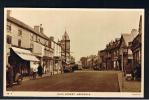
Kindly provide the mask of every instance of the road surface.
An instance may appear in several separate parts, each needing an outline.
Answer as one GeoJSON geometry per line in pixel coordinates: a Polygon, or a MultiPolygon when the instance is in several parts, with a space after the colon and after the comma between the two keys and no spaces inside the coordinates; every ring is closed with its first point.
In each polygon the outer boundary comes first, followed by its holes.
{"type": "Polygon", "coordinates": [[[34,80],[29,80],[25,81],[20,85],[16,85],[11,88],[7,88],[8,91],[49,91],[50,93],[50,91],[54,92],[52,91],[58,92],[56,91],[73,92],[119,92],[120,90],[118,80],[118,76],[116,73],[112,73],[96,71],[92,71],[90,72],[80,72],[68,73],[60,74],[52,76],[42,78],[34,80]]]}

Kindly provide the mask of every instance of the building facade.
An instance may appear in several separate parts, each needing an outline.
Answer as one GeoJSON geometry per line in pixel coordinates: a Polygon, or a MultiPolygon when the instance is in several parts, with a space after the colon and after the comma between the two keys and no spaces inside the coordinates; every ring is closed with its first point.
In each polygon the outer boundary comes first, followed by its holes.
{"type": "Polygon", "coordinates": [[[129,73],[132,68],[130,68],[132,65],[133,58],[133,54],[131,49],[129,45],[129,44],[134,38],[137,34],[137,30],[136,29],[132,29],[131,33],[123,34],[122,34],[120,38],[116,38],[115,40],[110,42],[107,44],[105,49],[100,51],[100,55],[102,62],[102,64],[100,65],[104,66],[105,69],[110,70],[120,70],[126,73],[126,71],[127,73],[129,69],[129,73]],[[128,69],[128,64],[130,64],[130,66],[128,69]]]}
{"type": "Polygon", "coordinates": [[[86,69],[87,69],[87,57],[81,57],[80,60],[81,63],[83,68],[86,69]]]}
{"type": "Polygon", "coordinates": [[[120,50],[120,55],[121,65],[120,63],[121,68],[124,73],[131,73],[132,69],[133,59],[133,54],[131,49],[129,45],[129,43],[133,41],[134,37],[136,37],[138,33],[136,29],[132,29],[131,33],[129,34],[122,34],[121,36],[120,45],[119,52],[120,50]]]}
{"type": "Polygon", "coordinates": [[[47,72],[49,68],[48,67],[50,62],[51,48],[49,48],[49,38],[44,34],[42,25],[36,26],[33,28],[19,20],[11,16],[10,15],[10,11],[8,11],[7,16],[7,21],[6,19],[7,24],[6,46],[7,58],[6,56],[7,65],[8,63],[11,64],[13,66],[15,71],[21,73],[25,75],[29,75],[30,73],[30,69],[33,63],[30,62],[37,62],[42,64],[45,73],[47,72]],[[16,60],[13,60],[14,59],[16,60]]]}
{"type": "Polygon", "coordinates": [[[133,53],[133,70],[136,66],[140,67],[138,69],[140,70],[139,74],[141,74],[141,68],[142,62],[141,64],[142,59],[141,61],[142,57],[142,15],[140,16],[139,27],[138,32],[139,32],[137,36],[132,40],[134,41],[132,41],[130,46],[133,53]]]}
{"type": "Polygon", "coordinates": [[[62,53],[61,45],[59,41],[57,43],[54,39],[54,37],[50,37],[50,45],[51,43],[50,47],[51,47],[53,51],[51,52],[53,52],[52,59],[53,65],[51,66],[54,66],[50,69],[53,70],[53,74],[58,74],[63,72],[62,64],[61,51],[62,53]]]}

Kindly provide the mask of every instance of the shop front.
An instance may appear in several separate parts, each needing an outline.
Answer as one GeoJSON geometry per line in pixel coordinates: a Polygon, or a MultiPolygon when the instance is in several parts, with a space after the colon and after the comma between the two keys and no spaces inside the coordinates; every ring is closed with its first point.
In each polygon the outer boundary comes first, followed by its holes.
{"type": "Polygon", "coordinates": [[[39,61],[36,57],[32,55],[31,51],[19,48],[13,47],[11,47],[10,50],[10,56],[8,57],[8,61],[11,66],[13,66],[14,75],[15,77],[15,74],[19,73],[24,76],[28,76],[29,75],[31,70],[30,71],[32,64],[31,66],[31,62],[39,62],[39,61]]]}
{"type": "Polygon", "coordinates": [[[54,56],[54,72],[57,74],[62,73],[63,68],[62,67],[62,61],[60,57],[58,56],[54,56]]]}

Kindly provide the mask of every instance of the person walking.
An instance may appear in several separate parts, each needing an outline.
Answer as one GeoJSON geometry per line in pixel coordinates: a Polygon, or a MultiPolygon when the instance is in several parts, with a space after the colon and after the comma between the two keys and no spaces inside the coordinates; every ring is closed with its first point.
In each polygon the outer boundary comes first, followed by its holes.
{"type": "Polygon", "coordinates": [[[11,87],[13,86],[13,79],[14,73],[13,72],[13,68],[9,63],[7,66],[7,76],[8,86],[11,87]]]}
{"type": "Polygon", "coordinates": [[[38,69],[38,74],[41,78],[43,73],[43,69],[41,65],[41,64],[39,64],[38,69]]]}
{"type": "Polygon", "coordinates": [[[30,73],[30,79],[33,79],[33,68],[31,66],[30,73]]]}
{"type": "Polygon", "coordinates": [[[33,79],[36,79],[37,73],[37,67],[36,62],[34,62],[33,69],[33,79]]]}

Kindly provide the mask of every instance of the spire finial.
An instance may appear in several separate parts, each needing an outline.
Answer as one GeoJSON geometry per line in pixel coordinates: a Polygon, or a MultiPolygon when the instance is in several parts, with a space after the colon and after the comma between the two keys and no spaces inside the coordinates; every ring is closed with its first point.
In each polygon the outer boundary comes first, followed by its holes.
{"type": "Polygon", "coordinates": [[[139,32],[141,35],[142,31],[142,15],[140,15],[139,28],[139,32]]]}

